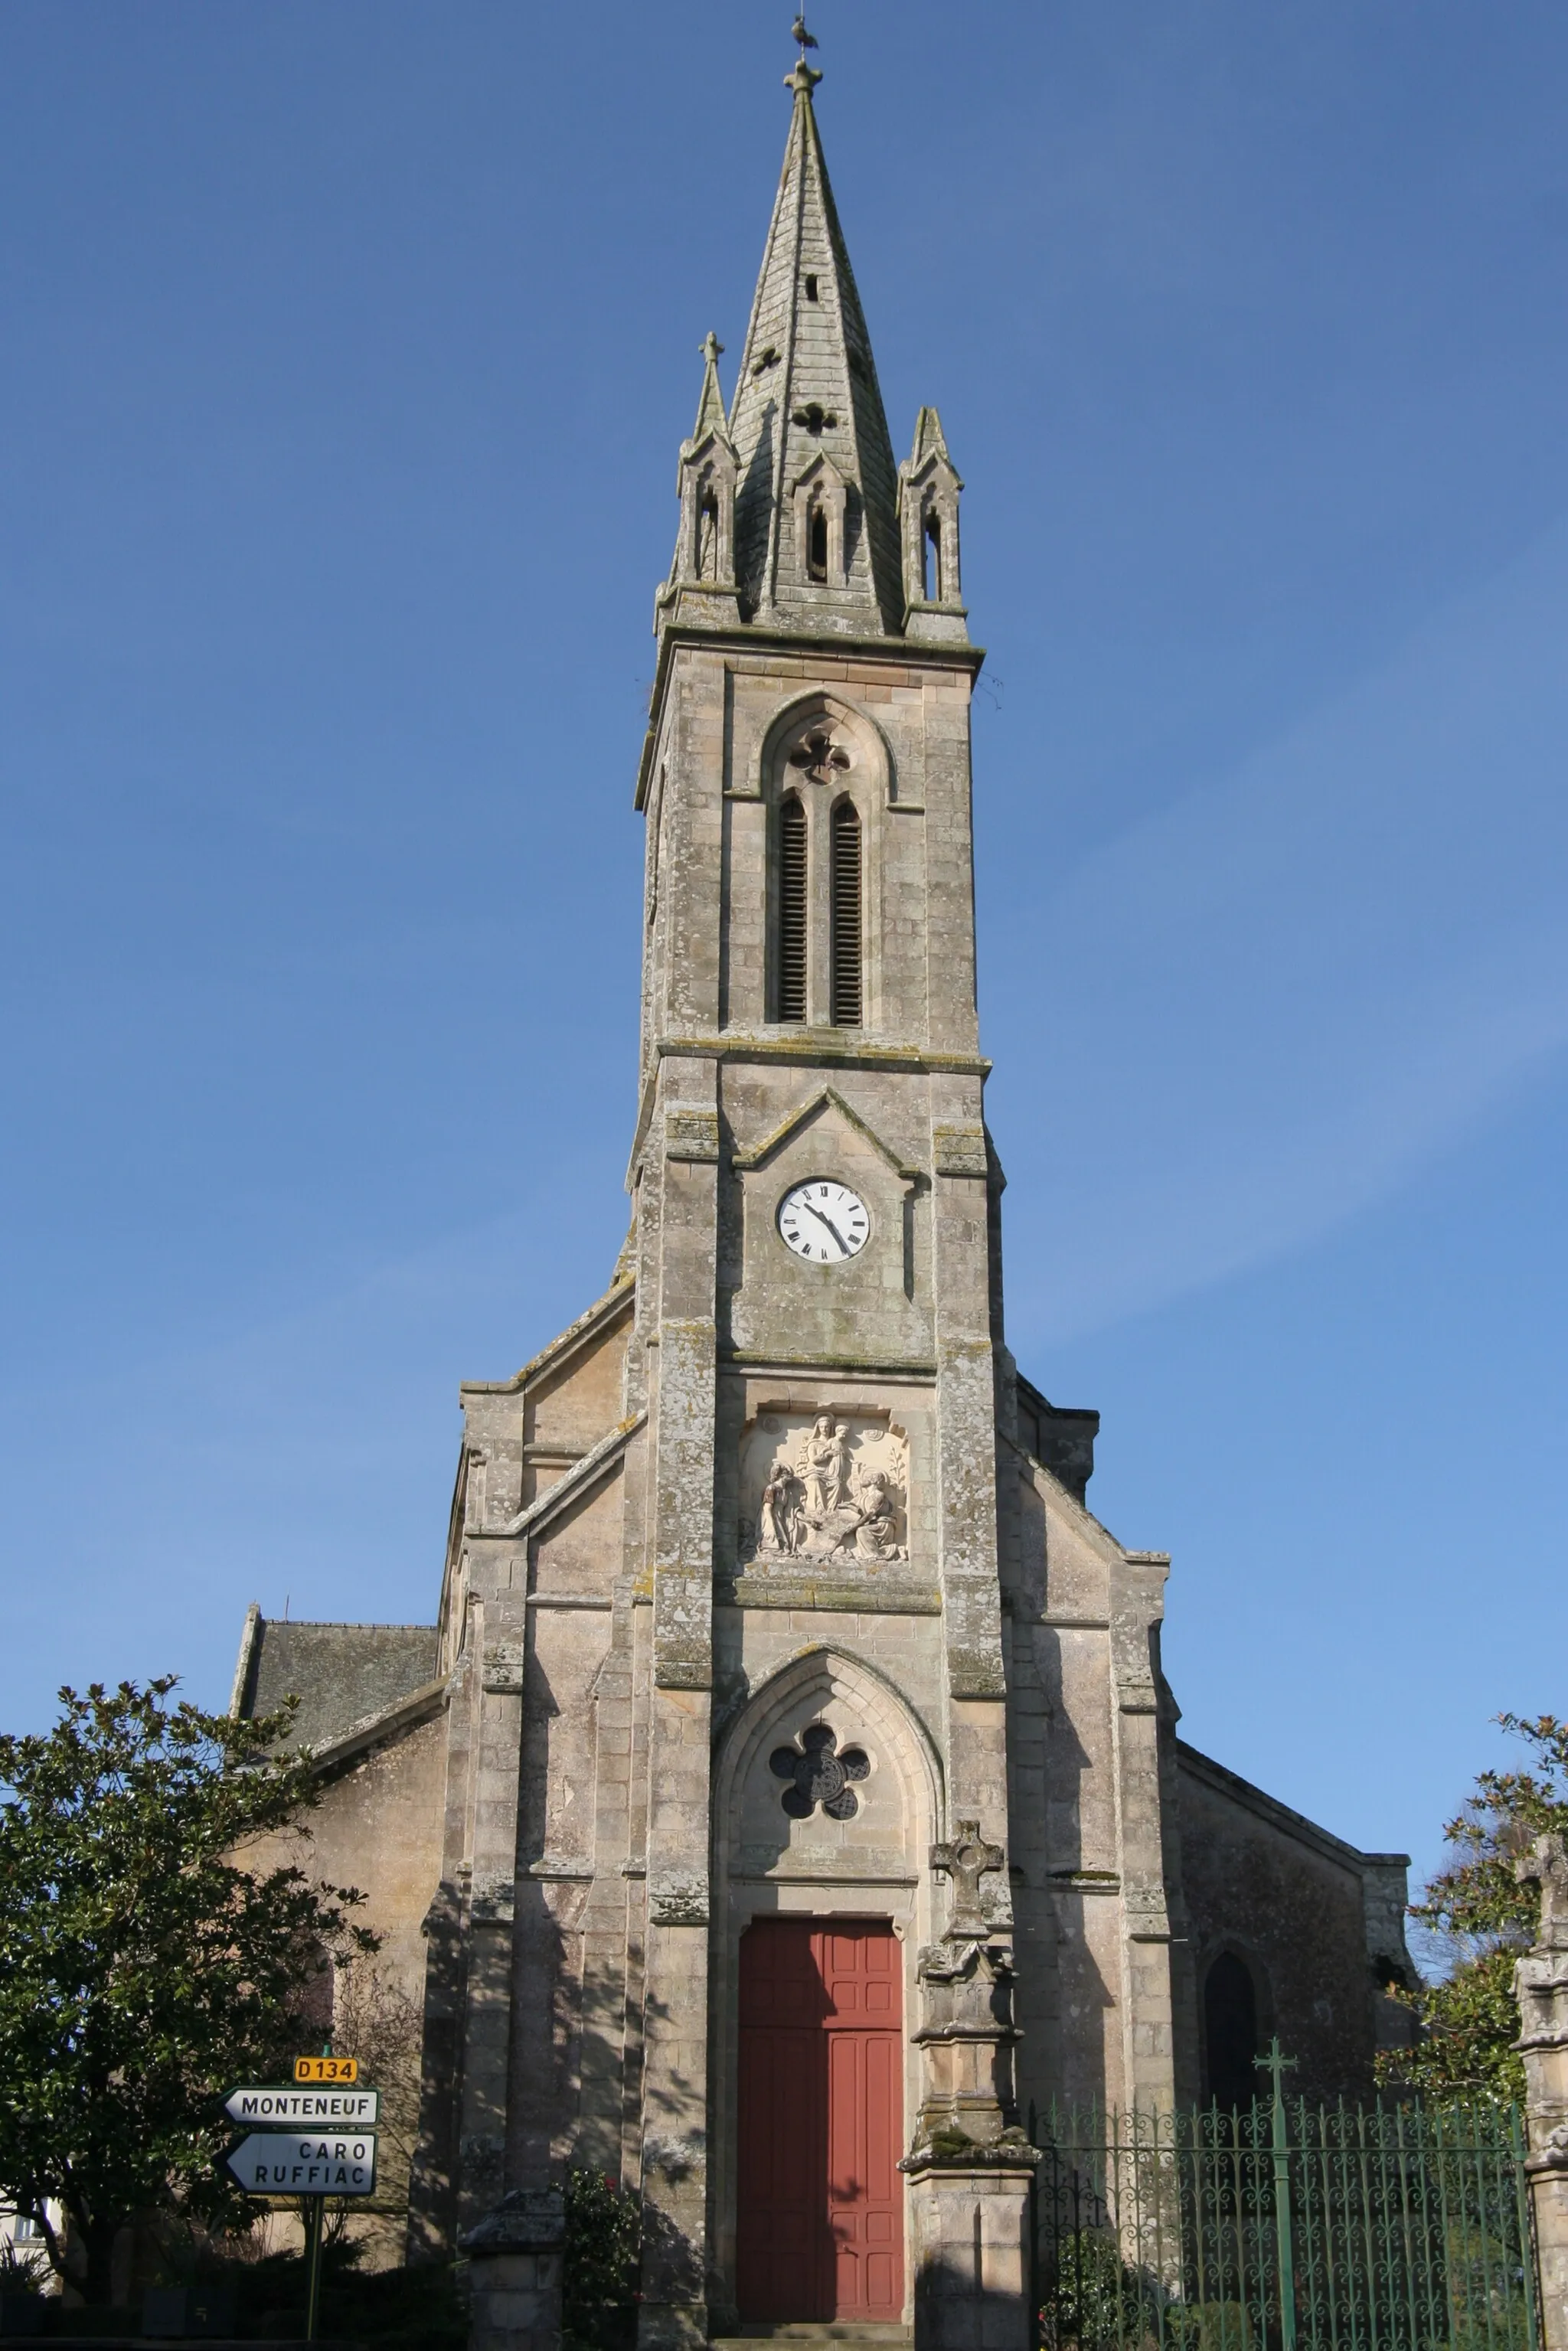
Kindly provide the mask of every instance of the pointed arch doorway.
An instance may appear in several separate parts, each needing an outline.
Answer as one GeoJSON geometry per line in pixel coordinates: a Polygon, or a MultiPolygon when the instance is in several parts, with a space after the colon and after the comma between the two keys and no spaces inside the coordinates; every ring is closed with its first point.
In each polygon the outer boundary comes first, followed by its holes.
{"type": "Polygon", "coordinates": [[[741,1938],[739,1978],[737,2296],[742,2321],[896,2322],[904,2312],[903,2180],[897,2168],[903,2136],[902,1951],[888,1920],[774,1918],[755,1919],[741,1938]]]}

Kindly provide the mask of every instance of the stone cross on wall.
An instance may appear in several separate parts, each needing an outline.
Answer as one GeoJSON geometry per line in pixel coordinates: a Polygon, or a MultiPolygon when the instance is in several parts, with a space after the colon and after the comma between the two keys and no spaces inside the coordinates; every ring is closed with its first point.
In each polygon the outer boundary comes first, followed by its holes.
{"type": "Polygon", "coordinates": [[[1560,1833],[1537,1836],[1529,1854],[1515,1863],[1515,1876],[1521,1882],[1538,1880],[1541,1886],[1541,1910],[1535,1949],[1550,1950],[1568,1950],[1568,1850],[1560,1833]]]}
{"type": "Polygon", "coordinates": [[[952,1889],[947,1936],[984,1935],[988,1930],[980,1900],[979,1881],[984,1875],[1001,1870],[1004,1863],[1004,1848],[981,1840],[978,1820],[959,1820],[952,1840],[930,1847],[930,1868],[946,1872],[951,1880],[952,1889]]]}

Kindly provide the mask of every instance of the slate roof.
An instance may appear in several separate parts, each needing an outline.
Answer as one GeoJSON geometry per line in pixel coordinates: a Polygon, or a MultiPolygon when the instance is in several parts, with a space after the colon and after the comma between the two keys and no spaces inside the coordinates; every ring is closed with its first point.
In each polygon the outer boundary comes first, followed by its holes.
{"type": "Polygon", "coordinates": [[[256,1612],[247,1623],[235,1689],[235,1712],[247,1718],[271,1711],[288,1695],[302,1699],[290,1741],[319,1749],[331,1745],[354,1726],[390,1708],[435,1678],[438,1671],[438,1631],[434,1625],[320,1623],[267,1620],[256,1612]]]}

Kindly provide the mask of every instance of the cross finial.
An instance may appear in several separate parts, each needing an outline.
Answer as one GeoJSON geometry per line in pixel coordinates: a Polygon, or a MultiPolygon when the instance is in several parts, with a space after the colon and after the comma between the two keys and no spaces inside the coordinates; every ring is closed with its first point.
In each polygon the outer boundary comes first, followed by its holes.
{"type": "Polygon", "coordinates": [[[1271,2039],[1268,2052],[1254,2058],[1254,2066],[1270,2074],[1272,2085],[1272,2100],[1277,2105],[1281,2104],[1283,2097],[1283,2074],[1295,2068],[1297,2061],[1283,2054],[1278,2036],[1271,2039]]]}
{"type": "Polygon", "coordinates": [[[953,1885],[947,1932],[949,1936],[985,1935],[988,1926],[980,1902],[979,1881],[983,1876],[1001,1869],[1005,1857],[1002,1846],[981,1841],[978,1820],[959,1820],[952,1840],[931,1846],[929,1857],[931,1868],[946,1872],[953,1885]]]}

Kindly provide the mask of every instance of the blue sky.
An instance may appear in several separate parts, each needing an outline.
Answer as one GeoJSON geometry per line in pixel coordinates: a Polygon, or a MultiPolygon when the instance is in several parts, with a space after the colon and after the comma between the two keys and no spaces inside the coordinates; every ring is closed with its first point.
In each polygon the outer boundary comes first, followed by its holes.
{"type": "MultiPolygon", "coordinates": [[[[602,1289],[623,1231],[633,1071],[640,827],[630,808],[674,478],[708,326],[737,352],[786,131],[789,7],[716,0],[674,11],[394,0],[14,0],[0,17],[0,253],[9,361],[0,379],[0,809],[4,809],[0,1721],[43,1722],[57,1682],[175,1669],[203,1699],[225,1698],[243,1610],[419,1620],[433,1611],[455,1453],[457,1380],[504,1376],[602,1289]]],[[[966,482],[966,589],[989,664],[976,734],[983,1018],[1007,1200],[1011,1343],[1048,1394],[1105,1413],[1093,1503],[1124,1541],[1174,1552],[1166,1657],[1194,1741],[1360,1844],[1436,1859],[1439,1823],[1500,1745],[1490,1718],[1563,1706],[1567,1100],[1568,662],[1568,20],[1557,0],[821,1],[821,126],[899,446],[934,400],[966,482]]]]}

